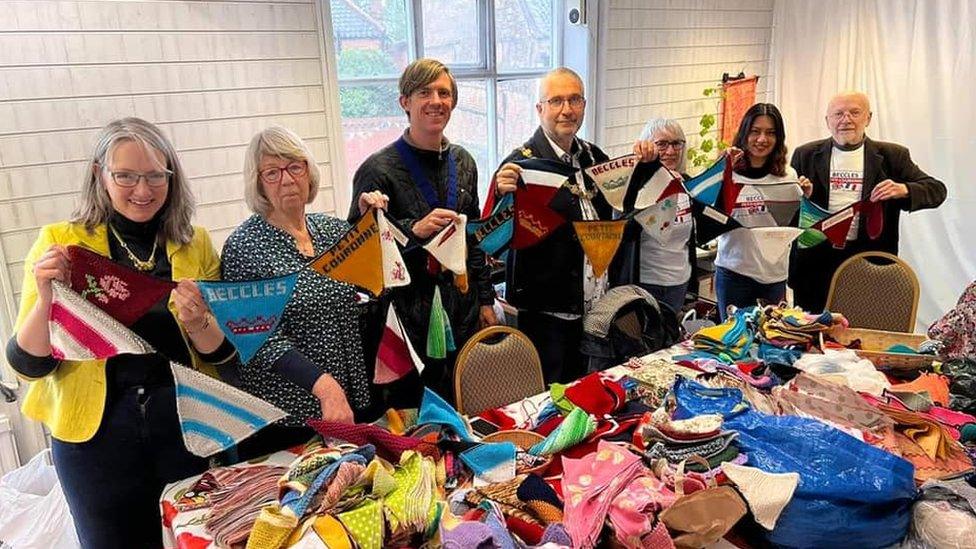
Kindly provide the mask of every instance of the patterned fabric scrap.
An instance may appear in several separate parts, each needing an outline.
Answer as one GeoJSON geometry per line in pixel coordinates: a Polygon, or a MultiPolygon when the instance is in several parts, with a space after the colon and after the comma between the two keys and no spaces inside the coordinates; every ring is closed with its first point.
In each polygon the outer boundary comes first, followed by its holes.
{"type": "Polygon", "coordinates": [[[565,498],[564,520],[575,547],[590,548],[595,547],[612,502],[617,495],[645,470],[639,457],[620,445],[600,440],[596,452],[575,460],[564,457],[562,461],[564,476],[562,484],[565,498]]]}

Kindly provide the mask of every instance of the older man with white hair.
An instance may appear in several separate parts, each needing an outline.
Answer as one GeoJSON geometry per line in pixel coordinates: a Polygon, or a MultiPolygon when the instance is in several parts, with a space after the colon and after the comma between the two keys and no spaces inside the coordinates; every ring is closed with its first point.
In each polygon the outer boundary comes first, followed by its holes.
{"type": "Polygon", "coordinates": [[[868,97],[862,92],[843,92],[833,97],[828,104],[825,120],[832,137],[805,144],[795,150],[791,162],[803,186],[812,185],[811,201],[833,213],[865,199],[872,208],[862,208],[855,218],[843,246],[833,246],[829,240],[807,249],[798,249],[791,263],[789,283],[793,289],[795,304],[810,311],[820,311],[824,308],[830,282],[838,266],[849,257],[864,251],[882,251],[898,255],[899,217],[902,210],[910,212],[939,206],[946,199],[946,187],[942,182],[926,174],[912,160],[908,149],[898,144],[876,141],[865,136],[865,130],[873,118],[868,97]],[[871,209],[870,217],[864,214],[871,209]]]}

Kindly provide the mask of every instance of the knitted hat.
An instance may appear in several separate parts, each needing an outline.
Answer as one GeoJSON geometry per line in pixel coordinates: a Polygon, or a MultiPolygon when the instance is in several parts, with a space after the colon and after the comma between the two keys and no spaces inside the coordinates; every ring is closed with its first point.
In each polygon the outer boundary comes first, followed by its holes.
{"type": "Polygon", "coordinates": [[[768,473],[755,468],[728,463],[724,463],[721,468],[728,478],[736,484],[750,508],[757,522],[766,529],[773,530],[780,515],[785,507],[791,500],[800,478],[798,473],[768,473]]]}

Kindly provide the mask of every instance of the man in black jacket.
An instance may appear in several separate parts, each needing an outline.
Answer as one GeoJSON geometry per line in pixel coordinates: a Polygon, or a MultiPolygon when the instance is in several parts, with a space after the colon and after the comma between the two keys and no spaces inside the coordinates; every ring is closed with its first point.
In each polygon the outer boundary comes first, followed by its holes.
{"type": "MultiPolygon", "coordinates": [[[[475,220],[479,217],[478,180],[476,164],[472,156],[459,145],[449,143],[443,134],[457,101],[457,85],[447,67],[434,59],[420,59],[409,65],[399,79],[400,104],[408,116],[409,127],[401,138],[368,157],[354,175],[353,203],[348,214],[351,221],[359,217],[356,198],[362,193],[379,190],[389,197],[387,213],[421,241],[428,239],[456,220],[460,212],[475,220]]],[[[481,327],[498,323],[492,307],[495,295],[484,254],[479,248],[469,245],[467,261],[468,291],[463,293],[455,286],[453,274],[445,270],[432,275],[428,267],[428,253],[420,247],[404,256],[411,279],[410,285],[392,290],[391,295],[396,311],[414,347],[424,359],[423,383],[453,402],[453,367],[457,352],[450,352],[444,360],[424,356],[434,288],[438,286],[450,321],[457,351],[481,327]]],[[[385,322],[387,298],[372,308],[365,322],[364,347],[367,364],[372,365],[385,322]]],[[[396,407],[418,406],[416,386],[408,379],[405,386],[393,389],[387,404],[396,407]]]]}
{"type": "MultiPolygon", "coordinates": [[[[592,267],[586,259],[572,225],[573,220],[611,220],[611,208],[592,183],[580,175],[558,190],[549,206],[567,221],[539,243],[525,249],[509,251],[506,269],[506,300],[518,310],[518,326],[533,342],[539,353],[546,382],[569,382],[585,374],[585,363],[579,348],[583,331],[582,318],[594,301],[606,292],[607,274],[595,278],[592,267]]],[[[581,169],[610,160],[598,146],[578,138],[576,134],[582,125],[586,103],[582,79],[571,69],[560,67],[544,75],[539,85],[539,99],[536,106],[541,125],[529,140],[505,158],[494,179],[494,192],[499,195],[514,191],[521,171],[515,161],[531,158],[557,160],[581,169]]],[[[635,144],[635,151],[644,161],[656,158],[652,142],[648,141],[635,144]]]]}
{"type": "Polygon", "coordinates": [[[833,213],[861,200],[869,200],[878,211],[872,214],[881,217],[873,220],[884,224],[879,234],[869,236],[869,220],[862,211],[853,222],[844,247],[836,248],[828,241],[807,249],[797,248],[791,262],[789,284],[793,288],[795,305],[817,313],[824,308],[831,279],[838,266],[849,257],[864,251],[882,251],[898,255],[899,216],[902,210],[910,212],[939,206],[946,199],[946,187],[942,182],[926,174],[913,162],[907,148],[893,143],[874,141],[864,135],[872,116],[867,95],[857,92],[848,92],[833,97],[828,104],[825,120],[832,137],[803,145],[795,150],[791,164],[796,171],[803,186],[812,185],[811,201],[833,213]]]}

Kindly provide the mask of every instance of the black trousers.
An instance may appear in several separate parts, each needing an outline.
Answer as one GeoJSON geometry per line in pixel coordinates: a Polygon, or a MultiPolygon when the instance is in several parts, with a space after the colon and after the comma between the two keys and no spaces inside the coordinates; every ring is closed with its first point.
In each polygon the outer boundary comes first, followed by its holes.
{"type": "Polygon", "coordinates": [[[524,310],[518,310],[518,329],[527,335],[534,345],[540,357],[544,379],[547,385],[553,382],[565,383],[578,379],[586,374],[586,362],[580,349],[583,333],[583,319],[569,320],[563,319],[547,314],[524,310]]]}
{"type": "Polygon", "coordinates": [[[92,439],[79,444],[54,440],[52,446],[53,460],[83,548],[156,548],[162,546],[159,498],[165,485],[202,472],[208,468],[209,462],[188,452],[184,445],[176,409],[175,392],[172,386],[131,387],[114,391],[108,399],[100,427],[92,439]]]}
{"type": "MultiPolygon", "coordinates": [[[[831,281],[838,267],[847,259],[861,252],[880,249],[876,243],[858,240],[847,242],[845,247],[841,249],[835,248],[828,242],[803,250],[796,249],[791,258],[789,284],[794,293],[794,305],[813,313],[819,313],[824,310],[831,281]]],[[[881,250],[897,255],[897,251],[881,250]]]]}

